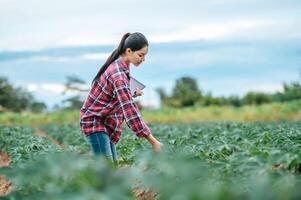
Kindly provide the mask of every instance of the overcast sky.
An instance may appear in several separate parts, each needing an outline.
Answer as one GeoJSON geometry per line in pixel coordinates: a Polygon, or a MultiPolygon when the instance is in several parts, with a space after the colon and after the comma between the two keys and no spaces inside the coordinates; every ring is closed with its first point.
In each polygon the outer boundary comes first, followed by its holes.
{"type": "Polygon", "coordinates": [[[301,2],[296,0],[267,0],[263,1],[251,0],[221,0],[193,1],[149,0],[145,1],[129,0],[125,1],[119,0],[102,1],[98,0],[74,1],[63,1],[55,0],[47,1],[29,0],[25,1],[7,0],[0,0],[0,75],[8,77],[13,84],[26,88],[35,94],[36,98],[46,102],[50,107],[64,99],[62,95],[63,85],[68,75],[75,75],[84,80],[89,84],[111,51],[116,48],[123,34],[127,32],[142,32],[149,39],[150,47],[145,63],[138,68],[132,67],[132,74],[139,80],[147,85],[144,96],[139,99],[145,104],[158,105],[158,96],[153,90],[158,87],[164,87],[168,92],[172,88],[176,79],[185,75],[196,78],[202,91],[209,92],[216,96],[237,94],[242,95],[249,91],[258,91],[273,92],[281,90],[283,82],[289,82],[300,79],[301,61],[301,2]]]}

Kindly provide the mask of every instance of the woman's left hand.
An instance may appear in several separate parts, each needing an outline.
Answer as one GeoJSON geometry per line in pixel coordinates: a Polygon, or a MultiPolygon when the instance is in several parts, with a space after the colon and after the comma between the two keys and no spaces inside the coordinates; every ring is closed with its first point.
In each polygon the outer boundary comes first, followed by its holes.
{"type": "Polygon", "coordinates": [[[136,88],[133,98],[134,97],[142,96],[143,94],[143,92],[138,88],[136,88]]]}

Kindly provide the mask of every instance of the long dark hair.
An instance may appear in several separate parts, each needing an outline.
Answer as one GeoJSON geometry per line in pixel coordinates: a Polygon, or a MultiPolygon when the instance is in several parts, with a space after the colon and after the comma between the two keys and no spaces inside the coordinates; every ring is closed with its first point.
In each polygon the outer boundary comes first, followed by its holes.
{"type": "Polygon", "coordinates": [[[141,49],[148,45],[148,42],[146,38],[142,33],[136,32],[134,33],[128,33],[124,34],[117,48],[117,49],[114,50],[100,69],[95,77],[92,82],[92,85],[96,80],[100,79],[99,78],[105,71],[109,66],[112,62],[113,62],[123,53],[124,53],[127,48],[129,48],[133,51],[136,51],[141,49]]]}

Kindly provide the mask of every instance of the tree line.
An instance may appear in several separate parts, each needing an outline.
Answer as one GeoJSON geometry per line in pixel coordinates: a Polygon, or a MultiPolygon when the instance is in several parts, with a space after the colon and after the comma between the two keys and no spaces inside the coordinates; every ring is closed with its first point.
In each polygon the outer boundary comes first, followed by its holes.
{"type": "Polygon", "coordinates": [[[159,95],[162,107],[183,107],[197,105],[206,106],[213,105],[217,105],[224,106],[229,105],[237,107],[250,104],[257,105],[274,102],[283,102],[301,99],[301,85],[299,81],[295,81],[291,83],[283,83],[283,91],[269,94],[262,92],[249,92],[241,97],[234,95],[227,97],[213,97],[210,92],[205,94],[199,89],[196,79],[189,77],[183,77],[176,80],[176,83],[170,95],[167,95],[163,88],[158,88],[157,92],[159,95]]]}
{"type": "Polygon", "coordinates": [[[32,94],[20,87],[15,87],[9,82],[7,78],[3,77],[0,77],[0,111],[9,111],[18,112],[23,111],[40,112],[45,111],[47,107],[45,103],[41,102],[35,100],[32,94]]]}
{"type": "MultiPolygon", "coordinates": [[[[274,102],[283,102],[301,99],[301,85],[299,81],[295,81],[290,83],[283,83],[283,91],[270,94],[262,92],[249,92],[241,97],[235,95],[227,97],[214,97],[210,92],[205,93],[200,90],[196,80],[191,77],[182,77],[177,79],[174,87],[169,95],[165,92],[163,88],[157,88],[156,91],[159,95],[162,107],[173,107],[178,108],[192,106],[196,105],[203,106],[217,105],[222,106],[233,106],[237,107],[250,104],[257,105],[274,102]]],[[[40,112],[46,111],[47,107],[45,103],[37,101],[33,98],[32,94],[25,90],[19,87],[15,87],[4,77],[0,77],[0,111],[10,111],[19,112],[23,111],[40,112]]],[[[77,92],[79,94],[67,98],[63,101],[61,106],[57,106],[56,109],[80,109],[83,104],[83,96],[88,92],[88,88],[86,88],[85,82],[74,76],[68,76],[65,85],[65,90],[64,94],[69,91],[77,92]]],[[[138,102],[137,102],[140,108],[142,105],[138,102]]]]}

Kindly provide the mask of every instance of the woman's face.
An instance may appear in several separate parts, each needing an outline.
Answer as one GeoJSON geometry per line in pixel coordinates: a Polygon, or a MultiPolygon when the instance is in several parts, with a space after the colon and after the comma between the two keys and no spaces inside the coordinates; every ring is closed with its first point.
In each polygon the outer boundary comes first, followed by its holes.
{"type": "Polygon", "coordinates": [[[132,50],[128,49],[128,59],[133,65],[138,66],[145,60],[145,57],[148,52],[148,48],[146,45],[145,47],[141,49],[136,51],[130,51],[132,50]]]}

